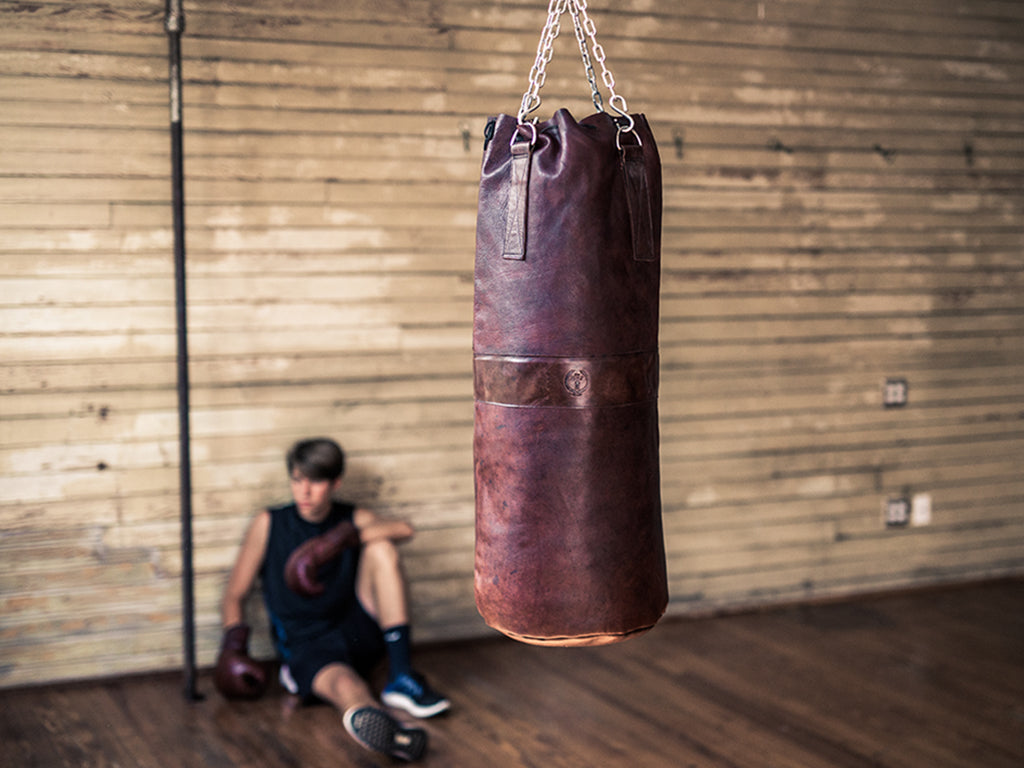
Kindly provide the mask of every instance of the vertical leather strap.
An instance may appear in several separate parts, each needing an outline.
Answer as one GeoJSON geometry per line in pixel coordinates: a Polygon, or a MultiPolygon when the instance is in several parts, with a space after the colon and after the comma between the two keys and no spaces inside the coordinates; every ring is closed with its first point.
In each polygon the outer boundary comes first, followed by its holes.
{"type": "Polygon", "coordinates": [[[653,225],[643,148],[642,145],[631,145],[622,146],[622,161],[632,232],[634,259],[638,261],[655,261],[655,254],[653,225]]]}
{"type": "Polygon", "coordinates": [[[513,260],[524,260],[526,251],[526,237],[528,189],[531,154],[531,141],[519,141],[511,144],[511,164],[509,180],[509,191],[503,252],[503,258],[513,260]]]}

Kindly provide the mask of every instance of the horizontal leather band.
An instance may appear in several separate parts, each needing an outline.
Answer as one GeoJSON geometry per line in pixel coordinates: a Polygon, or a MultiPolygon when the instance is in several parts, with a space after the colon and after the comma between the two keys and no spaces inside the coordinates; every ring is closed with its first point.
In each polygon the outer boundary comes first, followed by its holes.
{"type": "Polygon", "coordinates": [[[481,355],[474,357],[474,392],[476,401],[511,406],[560,407],[583,407],[619,406],[656,400],[658,387],[658,353],[654,352],[586,358],[538,357],[481,355]]]}

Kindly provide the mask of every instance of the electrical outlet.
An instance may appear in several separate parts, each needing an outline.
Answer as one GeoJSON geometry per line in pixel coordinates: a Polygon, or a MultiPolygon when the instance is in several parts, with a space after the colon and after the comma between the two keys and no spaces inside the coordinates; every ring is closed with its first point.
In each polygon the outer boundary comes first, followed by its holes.
{"type": "Polygon", "coordinates": [[[898,527],[904,527],[908,525],[911,515],[911,501],[905,497],[887,498],[883,505],[883,513],[885,526],[889,528],[898,527]]]}
{"type": "Polygon", "coordinates": [[[908,401],[909,384],[907,380],[902,378],[887,378],[884,384],[883,391],[883,405],[887,408],[893,408],[905,406],[908,401]]]}

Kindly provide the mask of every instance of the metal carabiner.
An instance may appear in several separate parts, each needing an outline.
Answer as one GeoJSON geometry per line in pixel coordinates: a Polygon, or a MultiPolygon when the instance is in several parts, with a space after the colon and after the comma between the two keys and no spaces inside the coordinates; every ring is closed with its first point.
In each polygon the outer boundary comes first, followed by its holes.
{"type": "Polygon", "coordinates": [[[639,146],[643,146],[642,140],[635,130],[635,120],[628,112],[625,100],[621,95],[617,94],[609,100],[609,105],[613,111],[617,113],[629,123],[623,125],[618,118],[613,118],[618,128],[616,136],[616,147],[621,151],[622,147],[621,140],[622,133],[633,133],[639,146]]]}
{"type": "Polygon", "coordinates": [[[628,127],[619,126],[616,135],[616,148],[621,151],[623,149],[621,141],[621,138],[624,133],[632,133],[634,136],[639,147],[643,147],[643,143],[639,134],[634,130],[632,126],[628,127]]]}
{"type": "Polygon", "coordinates": [[[511,135],[509,144],[510,148],[516,143],[516,141],[520,134],[520,130],[524,127],[529,127],[532,132],[529,143],[531,147],[536,143],[538,135],[536,124],[536,117],[532,120],[527,122],[519,122],[511,135]]]}

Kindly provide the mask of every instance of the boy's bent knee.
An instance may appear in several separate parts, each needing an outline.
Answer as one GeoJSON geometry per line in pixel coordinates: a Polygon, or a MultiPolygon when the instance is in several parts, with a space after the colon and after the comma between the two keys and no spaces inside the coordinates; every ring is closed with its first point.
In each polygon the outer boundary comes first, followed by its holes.
{"type": "Polygon", "coordinates": [[[363,544],[363,549],[362,556],[370,563],[378,566],[382,565],[395,566],[399,563],[399,555],[397,546],[390,539],[377,539],[363,544]]]}

